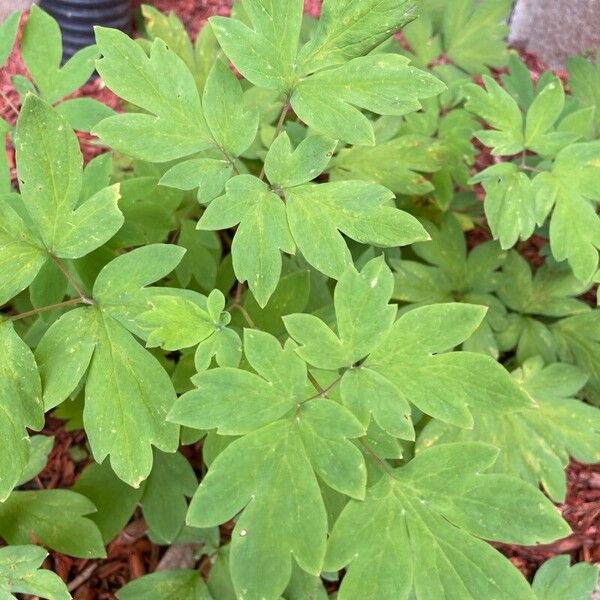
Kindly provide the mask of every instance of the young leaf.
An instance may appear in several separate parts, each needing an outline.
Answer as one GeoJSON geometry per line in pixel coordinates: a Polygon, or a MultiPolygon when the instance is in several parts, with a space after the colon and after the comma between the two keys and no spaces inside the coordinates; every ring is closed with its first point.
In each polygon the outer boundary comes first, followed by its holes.
{"type": "Polygon", "coordinates": [[[0,549],[0,593],[6,598],[16,598],[13,594],[25,594],[32,595],[49,600],[69,600],[71,596],[68,591],[66,585],[57,574],[45,569],[39,569],[48,553],[42,548],[31,545],[12,545],[0,549]]]}
{"type": "Polygon", "coordinates": [[[443,595],[469,600],[494,597],[534,599],[525,578],[501,555],[478,537],[526,544],[553,540],[568,534],[570,530],[550,502],[536,489],[511,477],[479,473],[495,462],[496,450],[490,446],[472,443],[443,446],[422,452],[405,467],[391,471],[369,490],[364,502],[350,501],[336,522],[329,543],[325,565],[326,570],[336,571],[346,566],[348,570],[339,593],[340,600],[359,598],[370,599],[385,597],[425,600],[443,595]]]}
{"type": "Polygon", "coordinates": [[[434,444],[469,441],[479,441],[493,444],[502,450],[493,468],[494,472],[511,474],[537,486],[541,483],[551,498],[557,502],[563,502],[566,492],[565,469],[571,456],[583,463],[594,463],[600,460],[600,410],[573,398],[586,381],[586,375],[574,366],[557,363],[544,368],[534,359],[525,363],[520,377],[525,388],[538,404],[515,413],[494,416],[483,410],[474,410],[474,428],[469,430],[452,427],[437,421],[430,421],[419,437],[419,448],[426,448],[434,444]]]}
{"type": "Polygon", "coordinates": [[[598,569],[595,565],[582,562],[571,566],[569,555],[559,555],[545,561],[536,573],[532,584],[532,588],[538,600],[587,600],[592,597],[598,577],[598,569]]]}
{"type": "Polygon", "coordinates": [[[211,17],[210,22],[213,31],[226,55],[245,78],[257,86],[284,92],[289,92],[296,80],[296,57],[302,20],[303,0],[289,0],[285,2],[279,2],[275,0],[243,0],[243,7],[251,24],[251,28],[236,19],[221,17],[211,17]]]}
{"type": "Polygon", "coordinates": [[[5,450],[0,456],[0,502],[5,501],[15,486],[20,482],[23,472],[27,467],[30,454],[30,441],[27,435],[26,428],[38,430],[44,426],[44,414],[41,396],[40,378],[32,352],[17,334],[9,321],[0,323],[0,346],[3,350],[0,362],[0,400],[2,407],[3,417],[0,421],[0,434],[3,440],[5,450]]]}
{"type": "Polygon", "coordinates": [[[60,67],[63,51],[60,29],[56,20],[36,5],[32,5],[24,30],[20,46],[20,52],[24,62],[42,98],[51,104],[69,94],[84,84],[94,71],[94,62],[99,55],[98,49],[94,46],[83,48],[70,58],[64,66],[60,67]],[[42,45],[39,40],[45,40],[42,45]]]}
{"type": "Polygon", "coordinates": [[[21,111],[16,128],[16,161],[22,199],[36,231],[48,252],[62,258],[79,258],[91,252],[109,240],[119,229],[123,223],[123,216],[117,206],[119,195],[119,185],[104,188],[79,205],[79,198],[82,186],[82,158],[77,139],[67,123],[56,111],[35,96],[28,94],[21,111]]]}
{"type": "Polygon", "coordinates": [[[301,50],[298,59],[300,71],[303,75],[336,65],[367,54],[393,35],[416,16],[416,3],[412,0],[350,0],[342,4],[336,0],[325,0],[314,36],[301,50]]]}
{"type": "Polygon", "coordinates": [[[54,489],[50,490],[26,491],[14,491],[6,501],[0,504],[0,536],[10,544],[29,544],[31,533],[38,542],[62,553],[79,558],[105,557],[105,551],[100,532],[94,523],[85,516],[96,511],[95,507],[86,497],[69,490],[54,489]]]}
{"type": "Polygon", "coordinates": [[[143,576],[131,581],[118,591],[116,595],[119,600],[144,600],[153,596],[162,600],[210,600],[211,597],[201,576],[197,570],[182,570],[162,571],[143,576]]]}

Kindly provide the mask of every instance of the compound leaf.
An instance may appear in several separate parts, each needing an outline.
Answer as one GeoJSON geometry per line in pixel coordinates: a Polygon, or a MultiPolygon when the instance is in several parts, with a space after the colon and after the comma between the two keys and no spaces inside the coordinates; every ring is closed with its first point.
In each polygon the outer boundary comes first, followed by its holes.
{"type": "Polygon", "coordinates": [[[566,482],[564,471],[571,456],[583,463],[593,463],[600,460],[600,410],[571,397],[585,384],[586,375],[574,366],[558,363],[542,368],[536,358],[526,362],[520,375],[525,389],[538,403],[534,406],[511,414],[493,415],[483,410],[473,409],[474,427],[469,430],[452,427],[437,421],[429,422],[419,437],[419,448],[426,448],[434,444],[464,441],[479,441],[493,444],[501,450],[493,471],[513,475],[537,486],[541,483],[549,495],[557,502],[563,501],[566,493],[566,482]]]}
{"type": "Polygon", "coordinates": [[[357,598],[374,599],[384,597],[425,600],[443,595],[448,598],[477,600],[492,597],[500,599],[520,598],[532,600],[534,596],[525,579],[503,556],[479,538],[527,544],[543,541],[551,541],[568,534],[569,529],[550,502],[539,491],[515,478],[480,473],[493,463],[497,450],[485,444],[465,443],[444,446],[423,451],[405,467],[392,471],[371,488],[363,502],[350,501],[337,520],[329,541],[325,569],[335,571],[346,566],[348,571],[339,591],[340,600],[357,598]]]}

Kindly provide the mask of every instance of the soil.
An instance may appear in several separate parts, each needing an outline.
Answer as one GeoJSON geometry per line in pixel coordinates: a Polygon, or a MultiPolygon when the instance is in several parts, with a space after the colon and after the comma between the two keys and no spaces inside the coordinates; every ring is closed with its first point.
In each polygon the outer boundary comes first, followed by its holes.
{"type": "MultiPolygon", "coordinates": [[[[140,515],[136,514],[126,528],[107,546],[107,558],[100,560],[75,559],[52,551],[46,562],[46,567],[56,572],[64,579],[76,600],[114,600],[115,592],[129,581],[155,570],[165,553],[165,548],[154,545],[145,535],[145,524],[140,515]]],[[[567,470],[568,492],[565,503],[557,506],[573,529],[572,535],[551,545],[531,547],[494,544],[530,579],[544,561],[558,554],[569,554],[574,561],[600,562],[600,465],[585,466],[572,461],[567,470]]],[[[62,421],[49,416],[43,433],[55,436],[55,445],[45,469],[29,486],[40,489],[67,488],[74,483],[87,461],[74,462],[73,456],[85,455],[85,435],[83,431],[67,432],[62,421]]],[[[223,0],[153,0],[152,4],[162,11],[173,11],[180,17],[194,38],[208,17],[218,14],[225,15],[230,12],[230,2],[223,0]]],[[[0,70],[0,117],[14,124],[20,99],[9,81],[13,74],[25,74],[25,69],[16,50],[11,55],[5,69],[0,70]]],[[[119,110],[120,101],[96,78],[73,95],[93,97],[119,110]]],[[[534,237],[518,249],[536,267],[540,262],[539,250],[545,241],[534,237]]],[[[102,151],[89,135],[79,133],[85,161],[102,151]]],[[[546,68],[535,55],[521,53],[535,78],[546,68]]],[[[475,230],[469,234],[469,246],[479,243],[490,237],[485,231],[475,230]]],[[[493,158],[481,147],[476,163],[478,168],[491,164],[493,158]]],[[[305,0],[305,11],[315,16],[319,13],[320,0],[305,0]]],[[[200,449],[187,447],[183,451],[197,467],[200,449]]],[[[223,542],[229,538],[231,526],[227,523],[221,530],[223,542]]],[[[7,151],[14,178],[14,157],[12,148],[8,144],[7,151]]],[[[200,561],[200,570],[205,577],[209,569],[209,561],[200,561]]],[[[558,72],[564,80],[566,74],[558,72]]]]}

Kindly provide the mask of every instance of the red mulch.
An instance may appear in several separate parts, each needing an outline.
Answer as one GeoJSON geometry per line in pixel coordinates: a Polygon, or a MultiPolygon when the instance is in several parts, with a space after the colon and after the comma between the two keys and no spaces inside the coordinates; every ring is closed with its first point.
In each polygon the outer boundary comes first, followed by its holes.
{"type": "MultiPolygon", "coordinates": [[[[107,546],[107,559],[97,560],[74,559],[53,551],[46,562],[46,567],[53,570],[72,585],[72,593],[77,600],[114,600],[115,592],[132,579],[154,571],[165,549],[154,545],[145,536],[145,524],[137,513],[129,525],[107,546]]],[[[568,553],[577,561],[600,562],[600,465],[586,466],[573,461],[568,468],[568,493],[566,502],[558,508],[573,527],[573,535],[551,545],[527,548],[510,545],[495,545],[530,579],[540,564],[554,555],[568,553]]],[[[35,488],[68,488],[73,484],[86,462],[75,463],[70,452],[74,447],[85,448],[85,436],[83,432],[66,432],[61,421],[49,416],[44,433],[55,436],[55,445],[45,469],[30,485],[35,488]]],[[[177,13],[194,38],[209,16],[230,13],[230,0],[154,0],[153,4],[161,11],[177,13]]],[[[17,115],[13,107],[19,107],[19,97],[9,81],[12,74],[26,74],[17,49],[11,55],[5,68],[0,71],[0,116],[13,124],[17,115]]],[[[72,95],[93,97],[118,110],[120,106],[119,99],[96,79],[72,95]]],[[[546,241],[535,237],[518,248],[534,266],[540,263],[539,251],[546,241]]],[[[79,133],[84,157],[87,161],[102,150],[90,143],[92,137],[79,133]]],[[[544,70],[544,66],[534,54],[521,53],[535,79],[544,70]]],[[[478,171],[496,160],[481,146],[476,161],[478,171]]],[[[490,238],[489,234],[479,228],[468,234],[469,247],[490,238]]],[[[317,17],[320,8],[320,0],[306,0],[305,11],[317,17]]],[[[198,456],[186,448],[185,453],[196,467],[198,456]]],[[[222,527],[223,541],[229,537],[231,527],[222,527]]],[[[12,147],[8,146],[9,159],[14,167],[12,147]]],[[[567,76],[562,72],[558,74],[564,82],[567,76]]],[[[206,576],[206,560],[201,572],[206,576]]]]}

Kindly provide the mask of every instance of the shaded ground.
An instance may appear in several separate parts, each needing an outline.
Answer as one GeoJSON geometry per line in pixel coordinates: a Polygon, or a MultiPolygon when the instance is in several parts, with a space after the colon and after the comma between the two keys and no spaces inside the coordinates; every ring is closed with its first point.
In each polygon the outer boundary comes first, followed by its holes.
{"type": "MultiPolygon", "coordinates": [[[[107,558],[102,560],[89,560],[75,559],[52,552],[45,566],[57,572],[67,583],[76,600],[111,600],[115,598],[114,593],[130,580],[154,571],[164,558],[165,548],[154,545],[145,536],[145,524],[139,515],[135,515],[131,522],[107,548],[107,558]]],[[[568,494],[565,504],[558,507],[573,529],[573,535],[551,545],[528,548],[506,545],[495,545],[530,579],[542,562],[557,554],[570,554],[575,561],[600,562],[600,465],[586,466],[572,462],[568,469],[568,494]]],[[[82,455],[85,448],[85,436],[83,432],[65,432],[62,421],[49,417],[44,433],[55,436],[55,445],[46,467],[31,485],[38,488],[62,488],[71,486],[86,463],[74,461],[73,456],[82,455]]],[[[219,0],[155,0],[152,4],[163,11],[175,10],[194,37],[208,17],[217,14],[228,14],[230,2],[219,0]]],[[[0,70],[0,116],[12,123],[16,121],[19,99],[10,82],[10,75],[25,72],[17,52],[13,52],[5,69],[0,70]]],[[[94,97],[117,109],[120,102],[98,79],[84,86],[76,95],[94,97]]],[[[540,263],[539,250],[543,240],[534,237],[518,249],[534,266],[540,263]]],[[[84,155],[87,160],[102,150],[93,145],[91,137],[79,133],[84,155]]],[[[543,64],[532,55],[525,54],[524,58],[535,77],[544,70],[543,64]]],[[[476,230],[469,235],[470,246],[486,240],[486,233],[476,230]]],[[[490,164],[493,158],[482,149],[477,160],[478,169],[490,164]]],[[[318,14],[320,0],[306,0],[306,12],[318,14]]],[[[200,561],[200,569],[205,576],[209,567],[209,561],[200,561]]],[[[194,449],[186,448],[185,452],[193,462],[199,458],[197,452],[192,460],[194,449]]],[[[227,525],[222,528],[223,541],[228,539],[230,529],[227,525]]],[[[14,167],[12,149],[8,147],[9,159],[14,167]]]]}

